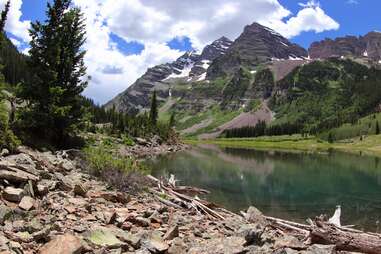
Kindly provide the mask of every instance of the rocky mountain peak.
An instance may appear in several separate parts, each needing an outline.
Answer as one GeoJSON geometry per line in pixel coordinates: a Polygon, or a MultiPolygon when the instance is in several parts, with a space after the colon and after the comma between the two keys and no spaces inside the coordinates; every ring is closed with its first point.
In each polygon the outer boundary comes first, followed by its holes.
{"type": "Polygon", "coordinates": [[[209,68],[207,76],[212,79],[229,74],[235,73],[242,65],[250,68],[254,68],[259,64],[267,62],[276,59],[291,59],[307,57],[307,51],[298,45],[292,43],[278,33],[273,30],[258,23],[254,23],[245,27],[243,32],[232,44],[225,54],[214,61],[210,68],[209,68]]]}
{"type": "Polygon", "coordinates": [[[333,40],[328,38],[324,40],[317,42],[312,43],[309,49],[309,54],[311,58],[316,59],[323,59],[331,57],[335,57],[350,56],[355,57],[368,58],[374,61],[381,61],[381,32],[374,31],[369,33],[364,36],[351,36],[339,37],[333,40]]]}

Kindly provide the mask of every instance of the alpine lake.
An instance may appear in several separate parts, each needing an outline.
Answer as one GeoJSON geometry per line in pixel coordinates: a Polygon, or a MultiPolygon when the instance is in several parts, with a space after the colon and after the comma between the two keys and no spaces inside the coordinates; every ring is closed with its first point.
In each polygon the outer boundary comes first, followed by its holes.
{"type": "Polygon", "coordinates": [[[179,180],[178,185],[187,185],[206,189],[212,193],[202,197],[234,212],[245,211],[252,205],[262,211],[265,215],[300,222],[305,222],[307,218],[314,218],[322,214],[332,216],[337,205],[341,205],[342,209],[341,221],[343,225],[356,225],[356,228],[368,231],[380,232],[381,206],[381,158],[349,153],[333,152],[317,153],[281,151],[268,151],[249,149],[226,148],[206,144],[194,146],[185,151],[156,157],[145,162],[152,174],[157,177],[169,177],[172,173],[179,180]]]}

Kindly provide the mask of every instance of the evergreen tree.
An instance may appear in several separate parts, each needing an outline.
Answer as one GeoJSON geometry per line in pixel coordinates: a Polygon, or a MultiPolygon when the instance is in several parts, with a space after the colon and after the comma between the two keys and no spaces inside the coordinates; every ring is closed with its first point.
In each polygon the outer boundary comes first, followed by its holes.
{"type": "Polygon", "coordinates": [[[334,138],[332,132],[330,132],[328,136],[328,143],[333,143],[334,142],[334,138]]]}
{"type": "Polygon", "coordinates": [[[0,27],[0,33],[3,33],[4,31],[5,24],[7,19],[7,17],[10,7],[10,0],[8,0],[3,11],[1,12],[0,27]]]}
{"type": "Polygon", "coordinates": [[[156,90],[154,90],[153,93],[151,101],[150,116],[149,116],[151,123],[153,126],[157,126],[158,112],[157,98],[156,94],[156,90]]]}
{"type": "Polygon", "coordinates": [[[32,39],[30,45],[31,45],[29,66],[33,75],[31,82],[23,85],[19,96],[26,100],[29,104],[22,116],[25,126],[33,128],[36,134],[41,134],[48,138],[53,138],[58,145],[63,144],[67,135],[76,129],[81,119],[83,112],[81,105],[82,100],[80,95],[88,83],[81,78],[85,75],[86,70],[83,59],[86,52],[81,49],[85,41],[85,27],[83,15],[79,9],[70,7],[71,0],[55,0],[53,4],[48,3],[47,8],[47,20],[43,23],[38,22],[32,23],[30,34],[32,39]]]}
{"type": "Polygon", "coordinates": [[[378,135],[380,134],[380,129],[378,121],[376,121],[376,129],[375,127],[376,131],[375,130],[377,136],[378,135]]]}
{"type": "Polygon", "coordinates": [[[175,116],[175,112],[173,112],[170,117],[169,124],[170,127],[174,127],[176,123],[175,116]]]}

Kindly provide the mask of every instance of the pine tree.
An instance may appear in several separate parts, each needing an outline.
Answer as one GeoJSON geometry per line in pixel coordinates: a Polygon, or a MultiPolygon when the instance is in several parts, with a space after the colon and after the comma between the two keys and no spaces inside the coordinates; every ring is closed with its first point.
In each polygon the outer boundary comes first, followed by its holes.
{"type": "Polygon", "coordinates": [[[376,121],[376,135],[379,135],[380,134],[380,130],[379,123],[380,122],[376,121]]]}
{"type": "Polygon", "coordinates": [[[32,39],[31,43],[29,67],[34,75],[29,83],[23,85],[19,96],[29,102],[29,104],[21,118],[24,120],[25,127],[31,127],[35,132],[35,134],[41,134],[48,138],[53,138],[58,145],[63,144],[67,136],[74,131],[80,122],[83,112],[81,105],[82,101],[80,95],[87,85],[87,81],[83,81],[82,77],[85,75],[86,69],[84,65],[84,59],[85,51],[81,50],[85,40],[85,27],[83,15],[79,9],[70,7],[71,0],[55,0],[53,4],[48,3],[47,8],[47,20],[43,23],[38,22],[32,23],[30,34],[32,39]]]}
{"type": "Polygon", "coordinates": [[[170,127],[174,127],[176,123],[175,116],[175,112],[173,112],[170,117],[169,124],[170,127]]]}
{"type": "Polygon", "coordinates": [[[330,132],[328,136],[328,143],[333,143],[334,142],[334,138],[332,132],[330,132]]]}
{"type": "Polygon", "coordinates": [[[153,126],[157,126],[158,112],[157,101],[156,90],[154,90],[153,93],[151,101],[150,116],[149,116],[151,123],[153,126]]]}
{"type": "Polygon", "coordinates": [[[10,8],[10,0],[8,0],[3,11],[1,12],[0,25],[0,33],[3,33],[4,31],[5,25],[7,18],[8,13],[10,8]]]}

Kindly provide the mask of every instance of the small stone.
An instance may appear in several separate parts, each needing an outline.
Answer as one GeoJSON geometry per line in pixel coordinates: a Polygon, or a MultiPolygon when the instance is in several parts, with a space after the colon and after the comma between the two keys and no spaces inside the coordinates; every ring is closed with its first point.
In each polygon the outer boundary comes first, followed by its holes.
{"type": "Polygon", "coordinates": [[[144,227],[148,227],[150,224],[151,223],[150,220],[142,217],[135,217],[137,218],[133,218],[132,221],[134,224],[144,227]]]}
{"type": "Polygon", "coordinates": [[[159,238],[158,237],[154,237],[146,240],[148,241],[145,243],[145,247],[147,247],[147,249],[154,253],[161,253],[169,249],[169,245],[163,241],[159,238]]]}
{"type": "Polygon", "coordinates": [[[175,226],[174,226],[168,229],[168,230],[164,236],[163,239],[166,240],[172,240],[177,237],[178,237],[179,233],[179,229],[177,225],[175,226]]]}
{"type": "Polygon", "coordinates": [[[104,221],[107,224],[111,224],[115,222],[116,216],[116,212],[114,211],[110,212],[105,212],[103,213],[104,221]]]}
{"type": "Polygon", "coordinates": [[[83,246],[81,242],[78,238],[74,236],[69,234],[64,234],[66,235],[59,236],[52,240],[46,244],[40,249],[39,254],[79,254],[83,251],[83,246]]]}
{"type": "Polygon", "coordinates": [[[187,253],[187,247],[183,240],[179,238],[175,238],[172,243],[170,248],[168,249],[167,253],[170,254],[183,254],[187,253]]]}
{"type": "Polygon", "coordinates": [[[32,209],[34,206],[35,200],[32,198],[28,196],[24,196],[19,204],[19,207],[24,210],[28,211],[32,209]]]}
{"type": "Polygon", "coordinates": [[[6,187],[4,190],[2,195],[5,200],[13,202],[20,202],[24,194],[24,190],[22,189],[15,188],[11,187],[6,187]]]}
{"type": "Polygon", "coordinates": [[[37,191],[40,196],[44,196],[45,195],[49,192],[49,188],[46,186],[41,184],[37,184],[37,191]]]}
{"type": "Polygon", "coordinates": [[[66,171],[71,171],[75,169],[75,167],[72,162],[67,160],[64,160],[60,162],[59,165],[60,168],[66,171]]]}
{"type": "Polygon", "coordinates": [[[10,153],[8,149],[2,149],[0,155],[1,156],[6,156],[10,154],[8,153],[10,153]]]}
{"type": "Polygon", "coordinates": [[[86,197],[87,191],[85,187],[81,184],[75,184],[74,189],[74,194],[79,196],[86,197]]]}

